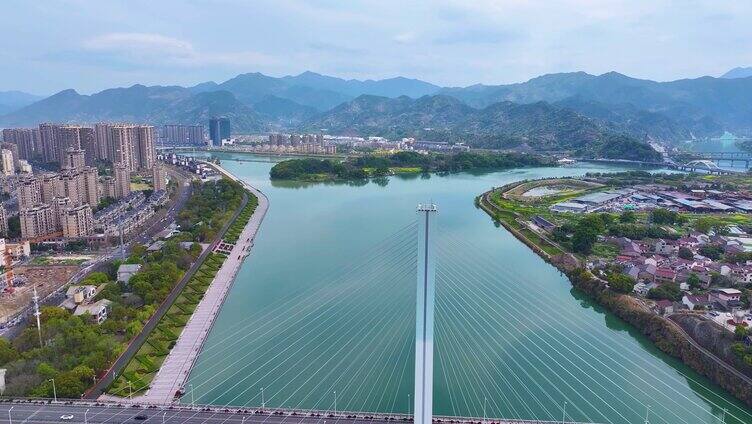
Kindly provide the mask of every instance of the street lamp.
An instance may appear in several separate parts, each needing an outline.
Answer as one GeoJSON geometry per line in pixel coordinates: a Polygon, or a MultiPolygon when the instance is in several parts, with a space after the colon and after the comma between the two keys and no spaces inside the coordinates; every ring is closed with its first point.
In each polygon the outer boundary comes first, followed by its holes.
{"type": "Polygon", "coordinates": [[[261,402],[262,400],[261,406],[263,410],[265,407],[264,389],[264,387],[261,387],[260,392],[261,390],[261,402]]]}
{"type": "Polygon", "coordinates": [[[562,420],[562,424],[564,424],[566,415],[566,411],[567,401],[564,401],[563,405],[562,420]]]}
{"type": "Polygon", "coordinates": [[[483,410],[483,424],[485,424],[486,420],[486,407],[487,399],[488,398],[484,397],[483,410]]]}
{"type": "Polygon", "coordinates": [[[50,378],[52,379],[47,380],[52,382],[53,391],[54,401],[57,402],[57,398],[56,391],[55,381],[54,378],[50,378]]]}
{"type": "Polygon", "coordinates": [[[12,405],[8,411],[8,414],[9,424],[12,424],[12,421],[11,412],[13,408],[13,407],[12,405]]]}
{"type": "Polygon", "coordinates": [[[649,416],[650,406],[648,405],[647,404],[646,409],[645,424],[649,424],[649,416]]]}
{"type": "Polygon", "coordinates": [[[88,424],[87,415],[89,411],[89,409],[86,409],[84,415],[84,424],[88,424]]]}
{"type": "Polygon", "coordinates": [[[335,391],[333,392],[334,396],[334,413],[336,416],[337,410],[337,392],[335,391]]]}
{"type": "Polygon", "coordinates": [[[165,423],[166,412],[163,412],[162,420],[162,424],[166,424],[165,423]]]}

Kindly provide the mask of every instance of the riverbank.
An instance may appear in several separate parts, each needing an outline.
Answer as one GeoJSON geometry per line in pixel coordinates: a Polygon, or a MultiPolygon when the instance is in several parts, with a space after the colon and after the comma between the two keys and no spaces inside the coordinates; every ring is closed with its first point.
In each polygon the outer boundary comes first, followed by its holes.
{"type": "Polygon", "coordinates": [[[236,274],[252,247],[255,237],[268,209],[268,199],[262,192],[239,179],[216,164],[205,162],[226,177],[240,184],[258,199],[258,204],[253,214],[237,238],[237,242],[230,251],[180,335],[144,395],[132,398],[133,402],[160,404],[166,404],[175,400],[175,395],[184,385],[207,336],[211,329],[226,297],[235,281],[236,274]]]}
{"type": "Polygon", "coordinates": [[[629,324],[652,341],[655,346],[665,353],[680,360],[695,371],[704,376],[749,406],[752,406],[752,379],[719,358],[719,353],[708,349],[697,342],[678,324],[649,310],[643,303],[632,297],[612,291],[604,280],[596,277],[584,269],[582,260],[576,256],[567,252],[556,243],[526,228],[522,229],[514,212],[500,210],[490,199],[492,193],[507,190],[521,183],[517,182],[499,188],[495,188],[480,195],[477,199],[476,204],[513,235],[546,261],[566,275],[573,287],[589,297],[618,317],[629,324]],[[558,249],[560,253],[552,252],[551,249],[558,249]],[[532,235],[524,234],[523,229],[532,235]]]}

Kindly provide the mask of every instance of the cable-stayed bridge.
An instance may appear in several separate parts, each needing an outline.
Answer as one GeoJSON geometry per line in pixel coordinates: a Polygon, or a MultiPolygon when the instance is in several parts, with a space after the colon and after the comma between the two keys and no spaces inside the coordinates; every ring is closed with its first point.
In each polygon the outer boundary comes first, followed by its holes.
{"type": "MultiPolygon", "coordinates": [[[[260,309],[251,310],[214,329],[196,363],[178,405],[149,405],[147,387],[134,387],[134,397],[120,393],[128,407],[74,403],[70,405],[14,405],[8,419],[26,423],[59,421],[48,412],[74,411],[77,422],[88,422],[126,422],[143,412],[150,422],[190,423],[203,422],[325,423],[335,422],[413,421],[416,416],[416,333],[421,327],[415,313],[420,311],[420,281],[426,282],[425,261],[425,221],[418,220],[397,229],[365,252],[351,254],[345,266],[300,282],[297,292],[282,296],[260,309]]],[[[437,225],[431,244],[435,261],[435,332],[433,384],[433,422],[518,423],[546,422],[691,423],[720,422],[723,409],[728,422],[751,422],[752,416],[743,406],[730,404],[714,392],[687,393],[677,389],[683,382],[700,385],[699,377],[686,370],[667,371],[634,351],[644,347],[617,337],[605,325],[579,319],[584,310],[561,308],[560,292],[535,278],[535,270],[508,261],[503,253],[486,251],[472,242],[472,235],[452,233],[437,225]],[[711,405],[720,418],[714,422],[700,412],[705,405],[711,405]]],[[[0,404],[0,419],[12,405],[0,404]]]]}

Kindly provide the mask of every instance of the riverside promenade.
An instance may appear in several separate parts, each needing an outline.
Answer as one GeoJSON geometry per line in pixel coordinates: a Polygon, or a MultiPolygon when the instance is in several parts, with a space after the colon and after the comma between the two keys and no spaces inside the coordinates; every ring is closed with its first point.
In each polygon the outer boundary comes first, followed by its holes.
{"type": "MultiPolygon", "coordinates": [[[[239,237],[237,242],[224,262],[175,344],[152,381],[146,394],[129,399],[117,398],[121,402],[160,404],[167,404],[175,401],[176,392],[184,385],[206,338],[210,331],[225,299],[245,258],[253,245],[255,236],[268,209],[268,199],[263,193],[228,172],[219,166],[206,162],[229,178],[240,183],[258,199],[258,205],[239,237]]],[[[107,396],[102,399],[112,400],[112,397],[107,396]]]]}

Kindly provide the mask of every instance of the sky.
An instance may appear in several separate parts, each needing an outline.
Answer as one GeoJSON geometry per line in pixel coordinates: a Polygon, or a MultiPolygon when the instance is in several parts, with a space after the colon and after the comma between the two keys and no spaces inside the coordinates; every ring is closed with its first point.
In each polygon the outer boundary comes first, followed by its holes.
{"type": "Polygon", "coordinates": [[[273,76],[294,75],[307,70],[343,78],[376,79],[402,76],[420,79],[444,86],[518,83],[545,73],[580,71],[596,74],[615,71],[635,77],[663,81],[721,74],[736,66],[752,66],[752,0],[701,0],[443,0],[427,1],[393,0],[366,1],[352,0],[127,0],[1,0],[0,5],[0,90],[20,90],[44,96],[70,87],[86,95],[107,88],[139,83],[149,85],[191,85],[206,81],[223,81],[243,72],[260,72],[273,76]]]}

